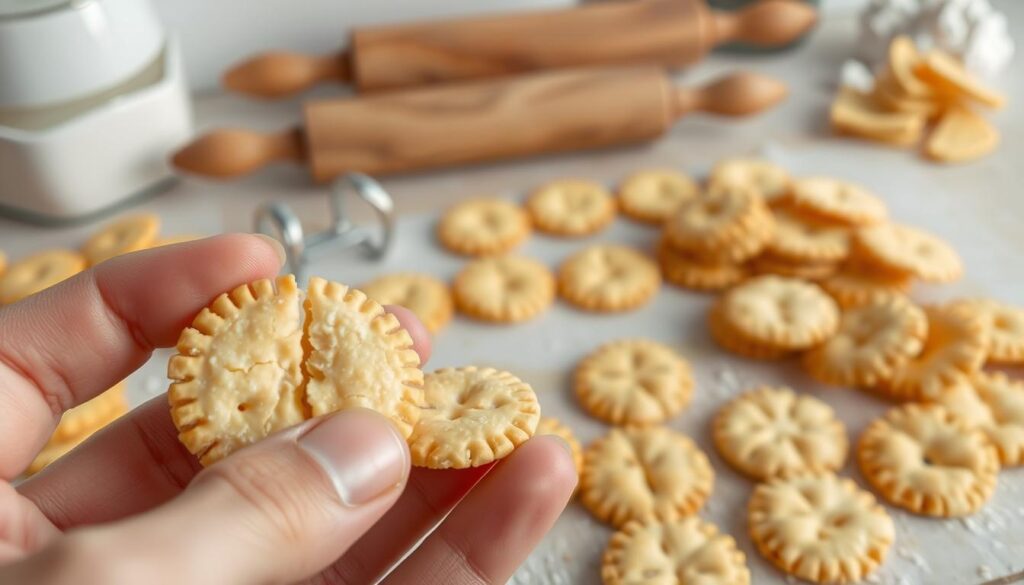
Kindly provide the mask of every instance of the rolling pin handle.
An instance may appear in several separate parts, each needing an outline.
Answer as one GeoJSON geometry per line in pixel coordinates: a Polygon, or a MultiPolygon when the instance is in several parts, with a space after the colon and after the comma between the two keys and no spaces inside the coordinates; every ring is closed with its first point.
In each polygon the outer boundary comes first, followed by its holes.
{"type": "Polygon", "coordinates": [[[172,158],[172,163],[176,168],[191,173],[216,178],[227,179],[247,174],[271,163],[279,161],[303,162],[307,157],[304,135],[300,129],[294,128],[275,134],[262,134],[245,130],[231,129],[218,130],[205,135],[175,153],[172,158]]]}
{"type": "Polygon", "coordinates": [[[224,75],[222,81],[223,85],[233,91],[258,98],[273,99],[284,97],[303,91],[318,83],[325,81],[345,82],[350,80],[351,72],[349,53],[345,52],[327,55],[305,55],[287,52],[269,52],[254,57],[228,70],[224,75]]]}
{"type": "Polygon", "coordinates": [[[813,27],[817,20],[817,12],[815,8],[803,0],[762,0],[736,11],[712,11],[711,18],[713,44],[717,45],[736,41],[763,47],[775,47],[785,45],[801,37],[813,27]]]}
{"type": "Polygon", "coordinates": [[[786,85],[773,78],[750,72],[739,72],[718,79],[704,86],[694,89],[676,87],[673,94],[673,113],[677,118],[689,112],[698,111],[720,115],[738,117],[757,113],[772,107],[784,99],[788,93],[786,85]]]}

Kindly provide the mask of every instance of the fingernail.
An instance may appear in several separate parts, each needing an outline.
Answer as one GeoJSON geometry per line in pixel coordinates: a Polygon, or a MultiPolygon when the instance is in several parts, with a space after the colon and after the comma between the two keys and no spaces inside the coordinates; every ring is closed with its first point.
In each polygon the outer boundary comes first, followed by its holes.
{"type": "Polygon", "coordinates": [[[331,480],[342,502],[348,506],[360,506],[403,483],[409,471],[410,462],[405,440],[385,417],[372,411],[363,409],[354,409],[337,413],[326,418],[298,439],[298,443],[324,470],[331,480]]]}
{"type": "Polygon", "coordinates": [[[262,240],[272,247],[278,257],[280,265],[283,265],[286,260],[286,253],[282,244],[276,239],[261,233],[255,233],[254,235],[262,240]]]}

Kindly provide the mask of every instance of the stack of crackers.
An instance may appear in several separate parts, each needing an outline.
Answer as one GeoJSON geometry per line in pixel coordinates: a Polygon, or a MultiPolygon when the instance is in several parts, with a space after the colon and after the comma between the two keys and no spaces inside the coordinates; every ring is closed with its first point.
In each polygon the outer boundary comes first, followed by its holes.
{"type": "Polygon", "coordinates": [[[839,132],[897,147],[910,147],[918,145],[927,133],[922,150],[929,159],[941,162],[965,162],[983,157],[997,147],[1000,138],[997,130],[978,112],[977,108],[998,109],[1004,105],[1005,98],[975,78],[952,56],[935,48],[922,56],[909,37],[899,36],[890,43],[887,64],[876,77],[873,90],[866,92],[843,86],[832,105],[830,115],[832,125],[839,132]]]}

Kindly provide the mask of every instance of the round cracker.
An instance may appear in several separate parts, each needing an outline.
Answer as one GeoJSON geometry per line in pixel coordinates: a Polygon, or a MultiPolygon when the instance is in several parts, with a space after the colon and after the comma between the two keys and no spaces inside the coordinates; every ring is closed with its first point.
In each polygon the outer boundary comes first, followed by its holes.
{"type": "Polygon", "coordinates": [[[82,247],[82,253],[90,265],[95,265],[110,258],[120,255],[150,248],[156,240],[159,232],[160,224],[160,218],[153,214],[137,214],[124,217],[105,226],[89,238],[82,247]]]}
{"type": "Polygon", "coordinates": [[[538,315],[552,305],[555,294],[555,280],[547,267],[533,259],[517,256],[504,256],[476,260],[466,265],[455,278],[453,288],[454,300],[460,311],[474,318],[490,322],[509,323],[525,321],[538,315]]]}
{"type": "Polygon", "coordinates": [[[851,245],[851,233],[849,228],[819,220],[784,207],[774,208],[775,229],[773,237],[767,246],[767,251],[779,258],[798,263],[832,263],[844,261],[849,256],[851,245]]]}
{"type": "Polygon", "coordinates": [[[980,430],[974,429],[941,406],[933,404],[908,404],[894,409],[870,424],[861,436],[857,450],[859,466],[866,480],[888,502],[918,514],[940,517],[966,516],[975,513],[994,494],[999,468],[999,458],[995,447],[980,430]]]}
{"type": "Polygon", "coordinates": [[[873,387],[893,377],[896,371],[920,353],[927,335],[928,320],[924,311],[904,297],[893,297],[847,310],[842,313],[838,330],[829,339],[805,353],[803,361],[805,367],[812,376],[828,385],[873,387]]]}
{"type": "Polygon", "coordinates": [[[988,340],[986,356],[987,362],[1002,364],[1024,364],[1024,309],[991,299],[976,298],[956,300],[952,305],[962,307],[976,315],[983,321],[988,340]]]}
{"type": "Polygon", "coordinates": [[[744,265],[726,262],[710,262],[693,254],[677,250],[669,245],[663,236],[659,241],[657,251],[658,259],[662,274],[668,282],[686,288],[707,291],[715,291],[724,289],[739,283],[749,276],[749,272],[744,265]]]}
{"type": "Polygon", "coordinates": [[[719,585],[748,585],[751,579],[745,556],[730,535],[719,532],[716,526],[697,517],[691,517],[657,522],[630,522],[611,537],[602,559],[601,575],[605,585],[630,585],[640,583],[713,583],[719,585]]]}
{"type": "Polygon", "coordinates": [[[584,468],[580,483],[580,498],[585,507],[599,519],[620,528],[630,521],[664,520],[693,514],[702,507],[712,491],[714,472],[707,457],[690,438],[673,430],[659,426],[638,428],[614,429],[588,446],[584,454],[584,468]]]}
{"type": "Polygon", "coordinates": [[[660,225],[685,201],[699,196],[700,187],[692,178],[683,173],[668,169],[651,169],[635,173],[626,179],[619,188],[618,195],[619,206],[626,215],[634,219],[648,223],[660,225]]]}
{"type": "Polygon", "coordinates": [[[766,160],[754,158],[733,158],[718,162],[711,170],[708,180],[709,187],[714,190],[723,188],[742,187],[751,187],[768,203],[773,204],[782,200],[789,194],[791,179],[789,173],[781,167],[766,160]]]}
{"type": "Polygon", "coordinates": [[[895,538],[895,527],[891,518],[871,494],[859,488],[853,481],[826,472],[774,479],[755,488],[748,505],[748,523],[750,536],[758,550],[767,560],[784,572],[815,583],[851,583],[863,580],[881,565],[895,538]]]}
{"type": "Polygon", "coordinates": [[[540,418],[540,408],[535,394],[531,387],[511,373],[490,368],[469,367],[445,368],[426,375],[423,384],[423,401],[418,420],[408,441],[413,465],[437,469],[459,469],[484,465],[507,456],[518,446],[534,435],[540,418]]]}
{"type": "Polygon", "coordinates": [[[467,200],[454,205],[445,212],[438,225],[437,230],[438,239],[449,250],[462,255],[483,256],[507,253],[524,241],[530,233],[530,224],[529,217],[520,207],[509,201],[495,197],[482,197],[467,200]]]}
{"type": "Polygon", "coordinates": [[[771,239],[774,229],[772,215],[762,197],[750,187],[719,187],[708,191],[698,197],[684,202],[679,208],[665,223],[664,236],[672,247],[704,258],[710,261],[740,263],[760,253],[771,239]]]}
{"type": "Polygon", "coordinates": [[[607,188],[599,183],[583,179],[560,179],[548,183],[536,189],[527,200],[526,207],[534,224],[539,230],[552,235],[567,236],[582,236],[595,233],[606,227],[615,217],[615,200],[607,188]]]}
{"type": "Polygon", "coordinates": [[[954,249],[936,237],[919,229],[897,224],[888,223],[869,227],[858,231],[855,238],[855,251],[865,264],[876,266],[884,271],[915,276],[925,281],[939,283],[948,283],[959,279],[964,269],[959,256],[954,249]]]}
{"type": "Polygon", "coordinates": [[[944,407],[972,428],[981,430],[995,446],[999,456],[1001,466],[1015,466],[1024,464],[1024,382],[1012,379],[1002,372],[980,372],[940,395],[934,402],[944,407]]]}
{"type": "Polygon", "coordinates": [[[817,285],[802,280],[766,275],[750,279],[726,292],[720,300],[720,316],[731,330],[739,332],[743,337],[761,345],[788,351],[807,349],[823,341],[834,333],[839,324],[839,311],[835,302],[817,285]]]}
{"type": "Polygon", "coordinates": [[[564,261],[558,271],[558,288],[562,297],[577,307],[590,311],[601,312],[614,312],[632,310],[645,304],[657,293],[661,279],[657,264],[645,255],[630,247],[611,244],[601,244],[586,248],[574,254],[564,261]]]}
{"type": "Polygon", "coordinates": [[[886,220],[888,213],[886,207],[880,198],[863,187],[850,182],[828,177],[806,177],[793,182],[790,201],[794,208],[804,213],[831,221],[853,226],[873,225],[886,220]]]}
{"type": "Polygon", "coordinates": [[[671,348],[663,344],[645,339],[626,339],[604,344],[581,361],[575,370],[574,387],[578,401],[586,411],[600,419],[615,425],[640,426],[662,422],[675,416],[687,406],[692,396],[694,381],[689,364],[671,348]]]}
{"type": "Polygon", "coordinates": [[[360,287],[370,297],[382,305],[400,305],[412,311],[423,324],[428,331],[435,334],[447,325],[453,315],[453,301],[447,285],[431,275],[416,273],[395,273],[378,277],[360,287]]]}
{"type": "Polygon", "coordinates": [[[811,396],[797,394],[789,388],[761,387],[738,396],[719,409],[713,421],[713,436],[716,447],[726,462],[738,471],[758,481],[808,472],[835,471],[841,468],[845,462],[848,446],[845,427],[829,405],[811,396]]]}
{"type": "Polygon", "coordinates": [[[85,258],[75,251],[57,249],[36,253],[11,264],[5,273],[0,278],[0,304],[8,304],[16,302],[52,286],[84,270],[87,263],[85,258]]]}

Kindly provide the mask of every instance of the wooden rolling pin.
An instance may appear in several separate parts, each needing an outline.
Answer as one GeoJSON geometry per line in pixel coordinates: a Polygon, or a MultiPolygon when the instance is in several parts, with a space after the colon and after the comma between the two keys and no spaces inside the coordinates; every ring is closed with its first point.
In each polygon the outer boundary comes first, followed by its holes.
{"type": "Polygon", "coordinates": [[[184,171],[222,179],[243,175],[275,161],[307,162],[315,180],[325,181],[350,170],[376,175],[466,163],[647,141],[665,133],[676,119],[694,110],[736,117],[761,111],[781,101],[788,91],[781,82],[752,73],[736,73],[694,90],[675,86],[666,72],[657,67],[634,68],[599,68],[545,72],[521,77],[463,83],[345,99],[310,101],[304,107],[304,127],[269,135],[242,130],[222,129],[206,134],[174,155],[173,164],[184,171]]]}
{"type": "Polygon", "coordinates": [[[360,91],[391,89],[441,82],[501,76],[535,70],[600,65],[656,64],[673,68],[697,62],[716,45],[737,41],[762,46],[782,46],[802,36],[816,21],[816,9],[801,0],[764,0],[735,12],[711,11],[704,0],[624,0],[591,3],[574,8],[406,25],[370,27],[352,32],[349,50],[327,56],[310,56],[281,52],[266,53],[233,67],[224,77],[224,85],[235,91],[268,99],[293,94],[321,81],[351,82],[360,91]]]}

